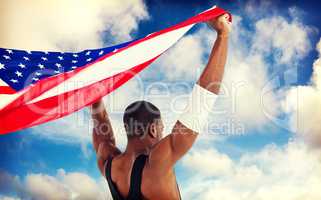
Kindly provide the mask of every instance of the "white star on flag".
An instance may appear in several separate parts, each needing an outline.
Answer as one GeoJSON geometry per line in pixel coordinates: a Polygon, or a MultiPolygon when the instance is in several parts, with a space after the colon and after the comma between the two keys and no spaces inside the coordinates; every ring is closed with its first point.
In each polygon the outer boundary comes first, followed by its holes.
{"type": "Polygon", "coordinates": [[[38,66],[40,69],[44,69],[44,65],[42,64],[38,64],[38,66]]]}
{"type": "Polygon", "coordinates": [[[20,68],[25,68],[25,65],[21,63],[18,65],[20,68]]]}
{"type": "Polygon", "coordinates": [[[10,54],[13,54],[13,51],[9,49],[5,50],[10,54]]]}
{"type": "Polygon", "coordinates": [[[19,81],[15,79],[11,79],[10,81],[14,83],[17,83],[19,81]]]}
{"type": "Polygon", "coordinates": [[[22,77],[22,73],[18,71],[15,72],[15,73],[18,77],[22,77]]]}
{"type": "Polygon", "coordinates": [[[10,56],[6,55],[3,55],[4,58],[8,60],[9,59],[11,59],[10,56]]]}
{"type": "Polygon", "coordinates": [[[60,63],[56,63],[55,65],[59,68],[62,67],[60,63]]]}
{"type": "Polygon", "coordinates": [[[5,69],[5,65],[1,63],[0,64],[0,69],[5,69]]]}

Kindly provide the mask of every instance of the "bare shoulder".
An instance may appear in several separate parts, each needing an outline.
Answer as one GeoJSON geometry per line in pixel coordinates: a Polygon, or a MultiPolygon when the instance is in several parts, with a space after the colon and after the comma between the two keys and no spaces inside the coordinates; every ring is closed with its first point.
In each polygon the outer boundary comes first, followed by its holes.
{"type": "Polygon", "coordinates": [[[198,134],[188,128],[178,121],[177,121],[173,128],[172,132],[164,138],[157,143],[151,151],[150,156],[150,163],[156,167],[166,170],[170,170],[174,166],[177,161],[185,155],[192,146],[198,134]]]}
{"type": "Polygon", "coordinates": [[[148,162],[150,166],[151,167],[155,169],[162,170],[166,170],[166,171],[170,170],[173,166],[174,163],[172,162],[171,157],[172,152],[171,145],[171,139],[172,135],[170,134],[169,134],[157,143],[151,150],[149,155],[148,162]]]}

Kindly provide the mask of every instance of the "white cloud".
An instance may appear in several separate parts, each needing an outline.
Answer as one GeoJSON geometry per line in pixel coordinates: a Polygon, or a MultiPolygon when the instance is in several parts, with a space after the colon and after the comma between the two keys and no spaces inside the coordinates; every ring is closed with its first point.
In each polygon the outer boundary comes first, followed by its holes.
{"type": "Polygon", "coordinates": [[[66,200],[71,198],[71,195],[67,188],[63,185],[54,177],[46,175],[38,174],[29,174],[31,175],[27,175],[25,184],[26,190],[27,191],[29,196],[30,196],[34,199],[40,200],[41,199],[52,199],[50,198],[66,200]]]}
{"type": "MultiPolygon", "coordinates": [[[[285,200],[317,200],[321,198],[319,191],[321,184],[321,150],[311,149],[303,143],[298,141],[293,141],[283,147],[279,147],[274,145],[268,145],[258,152],[248,153],[244,153],[238,161],[231,159],[228,155],[218,152],[212,148],[205,148],[196,150],[184,158],[182,162],[182,167],[185,167],[185,173],[187,178],[181,186],[182,195],[184,199],[225,200],[245,200],[249,199],[254,200],[268,200],[281,198],[285,200]]],[[[67,172],[60,168],[55,175],[49,175],[38,173],[29,173],[25,178],[15,177],[6,173],[1,172],[0,175],[4,183],[10,187],[7,192],[1,191],[4,194],[9,195],[2,198],[21,199],[74,199],[78,200],[87,199],[110,199],[110,194],[106,182],[103,178],[96,180],[81,172],[67,172]],[[11,195],[15,192],[17,197],[10,197],[9,192],[11,195]]]]}
{"type": "Polygon", "coordinates": [[[302,24],[294,19],[291,21],[287,20],[283,17],[279,16],[265,18],[260,20],[255,23],[256,31],[255,35],[253,37],[253,50],[262,52],[270,55],[273,51],[278,53],[274,53],[275,59],[278,63],[283,64],[287,64],[292,61],[301,58],[307,54],[310,49],[310,45],[308,35],[310,28],[302,24]]]}
{"type": "Polygon", "coordinates": [[[91,139],[92,125],[90,117],[88,114],[88,109],[86,108],[82,110],[58,120],[40,125],[36,127],[32,128],[33,134],[38,134],[49,139],[54,139],[66,143],[79,143],[88,141],[91,139]]]}
{"type": "Polygon", "coordinates": [[[225,120],[232,120],[234,119],[249,128],[255,128],[260,127],[269,122],[269,118],[265,116],[266,107],[271,115],[278,115],[278,103],[275,98],[276,98],[274,93],[267,93],[263,95],[263,89],[268,80],[267,70],[267,64],[260,55],[245,55],[241,53],[239,55],[235,55],[230,58],[229,62],[230,64],[226,70],[224,80],[224,84],[221,90],[223,94],[222,98],[222,103],[220,109],[224,113],[218,112],[215,119],[220,118],[225,120]]]}
{"type": "Polygon", "coordinates": [[[20,177],[15,177],[5,172],[1,172],[0,175],[2,177],[6,177],[6,184],[8,184],[11,189],[6,192],[1,192],[10,196],[2,197],[7,200],[12,199],[25,199],[44,200],[59,199],[64,200],[74,199],[72,200],[103,199],[111,199],[110,193],[107,187],[107,182],[103,178],[96,180],[84,173],[77,172],[73,172],[67,173],[63,169],[59,169],[55,176],[45,174],[37,173],[31,173],[26,175],[21,182],[20,177]],[[15,197],[8,195],[13,193],[15,197]]]}
{"type": "Polygon", "coordinates": [[[22,200],[19,198],[7,196],[0,196],[0,200],[22,200]]]}
{"type": "Polygon", "coordinates": [[[100,187],[99,183],[86,174],[77,172],[66,173],[64,170],[60,169],[58,172],[58,178],[62,183],[68,187],[71,192],[72,190],[72,195],[75,199],[79,200],[92,199],[102,199],[105,195],[100,187]]]}
{"type": "Polygon", "coordinates": [[[109,38],[110,42],[118,42],[130,39],[131,33],[137,29],[139,21],[148,18],[148,14],[145,5],[142,0],[129,0],[125,1],[109,0],[66,0],[50,1],[32,0],[27,2],[22,0],[5,0],[1,2],[0,14],[2,19],[0,25],[3,29],[0,34],[0,43],[2,47],[22,49],[45,50],[77,50],[101,47],[104,41],[104,34],[110,34],[109,38]]]}
{"type": "Polygon", "coordinates": [[[189,153],[191,154],[186,155],[182,161],[182,164],[184,167],[192,169],[195,173],[200,173],[209,177],[212,176],[223,176],[229,173],[230,173],[233,163],[233,161],[226,155],[218,153],[215,149],[208,149],[204,150],[202,149],[197,151],[196,151],[189,153]]]}
{"type": "Polygon", "coordinates": [[[203,58],[204,54],[208,53],[210,47],[208,47],[210,42],[213,42],[215,38],[215,33],[202,25],[202,28],[195,33],[188,35],[184,37],[176,44],[157,60],[151,67],[154,70],[150,70],[150,74],[147,75],[151,76],[160,75],[160,71],[167,80],[172,81],[182,80],[185,81],[195,81],[198,77],[200,72],[204,67],[206,63],[203,58]]]}
{"type": "MultiPolygon", "coordinates": [[[[231,159],[227,155],[223,154],[219,155],[215,155],[207,153],[203,153],[201,157],[194,156],[186,157],[189,163],[187,170],[198,171],[197,176],[191,177],[183,187],[183,197],[187,199],[205,199],[216,200],[214,199],[227,200],[231,199],[238,200],[244,200],[248,199],[255,200],[264,200],[275,199],[294,200],[298,199],[307,200],[316,200],[321,198],[319,191],[321,184],[321,174],[320,170],[321,164],[321,152],[309,149],[306,145],[297,141],[293,141],[283,147],[278,147],[274,145],[265,146],[261,151],[254,153],[247,153],[242,155],[239,161],[232,162],[232,166],[228,164],[225,169],[229,172],[220,170],[216,172],[211,173],[217,176],[210,176],[209,171],[217,169],[215,165],[221,165],[218,159],[216,163],[208,162],[203,162],[203,160],[209,160],[219,158],[231,159]]],[[[212,149],[198,151],[200,152],[209,151],[207,152],[215,151],[212,149]]]]}
{"type": "Polygon", "coordinates": [[[286,112],[290,115],[290,123],[292,130],[304,136],[305,138],[318,145],[321,145],[321,124],[320,126],[321,118],[321,62],[320,58],[321,48],[321,39],[317,45],[317,49],[319,53],[319,58],[314,62],[313,67],[313,73],[311,81],[311,85],[306,86],[302,86],[292,87],[288,92],[287,90],[287,95],[283,103],[283,107],[286,112]]]}

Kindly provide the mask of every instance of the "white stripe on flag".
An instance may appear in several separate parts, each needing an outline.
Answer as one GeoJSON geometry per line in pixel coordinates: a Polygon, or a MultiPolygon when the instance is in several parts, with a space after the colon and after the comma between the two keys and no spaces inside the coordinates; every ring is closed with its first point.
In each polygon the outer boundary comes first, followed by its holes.
{"type": "Polygon", "coordinates": [[[89,85],[96,82],[103,80],[116,74],[130,69],[133,67],[143,63],[159,55],[165,51],[178,41],[188,30],[192,28],[194,24],[193,24],[160,35],[142,42],[117,53],[103,60],[92,65],[81,71],[77,74],[65,81],[61,83],[57,86],[47,91],[38,97],[27,103],[32,103],[54,96],[78,89],[89,85]]]}
{"type": "MultiPolygon", "coordinates": [[[[22,94],[20,91],[19,93],[11,94],[0,94],[0,110],[10,103],[11,102],[22,94]]],[[[0,80],[0,86],[8,86],[7,82],[6,84],[1,78],[0,80]]]]}
{"type": "Polygon", "coordinates": [[[217,6],[215,4],[214,6],[200,13],[200,14],[203,13],[207,12],[208,11],[216,8],[217,6]]]}
{"type": "Polygon", "coordinates": [[[8,86],[1,78],[0,80],[0,86],[8,86]]]}

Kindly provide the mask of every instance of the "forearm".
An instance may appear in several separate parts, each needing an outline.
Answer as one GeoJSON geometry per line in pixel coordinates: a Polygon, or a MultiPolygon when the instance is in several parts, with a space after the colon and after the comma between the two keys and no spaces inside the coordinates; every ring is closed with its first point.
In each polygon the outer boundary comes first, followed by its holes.
{"type": "Polygon", "coordinates": [[[101,122],[106,122],[104,121],[108,120],[107,112],[106,111],[105,106],[102,100],[98,100],[98,101],[92,104],[90,109],[92,118],[94,123],[94,127],[98,126],[101,122]]]}
{"type": "Polygon", "coordinates": [[[228,35],[222,34],[219,33],[216,40],[211,52],[207,65],[200,77],[197,83],[198,84],[202,87],[205,88],[211,92],[218,94],[220,89],[220,87],[224,73],[225,64],[226,64],[228,45],[228,35]]]}
{"type": "MultiPolygon", "coordinates": [[[[182,114],[178,120],[187,128],[193,130],[193,133],[200,133],[207,122],[207,119],[210,109],[214,104],[217,98],[219,91],[221,82],[223,77],[227,54],[228,39],[226,35],[219,34],[212,49],[209,59],[208,63],[196,85],[194,87],[190,95],[186,112],[182,114]]],[[[193,142],[195,138],[191,136],[190,142],[193,142]]]]}
{"type": "Polygon", "coordinates": [[[95,103],[91,105],[91,114],[93,122],[93,145],[96,151],[97,151],[100,143],[103,142],[107,142],[112,144],[115,145],[115,139],[110,121],[106,110],[104,104],[102,100],[100,100],[95,103]]]}

